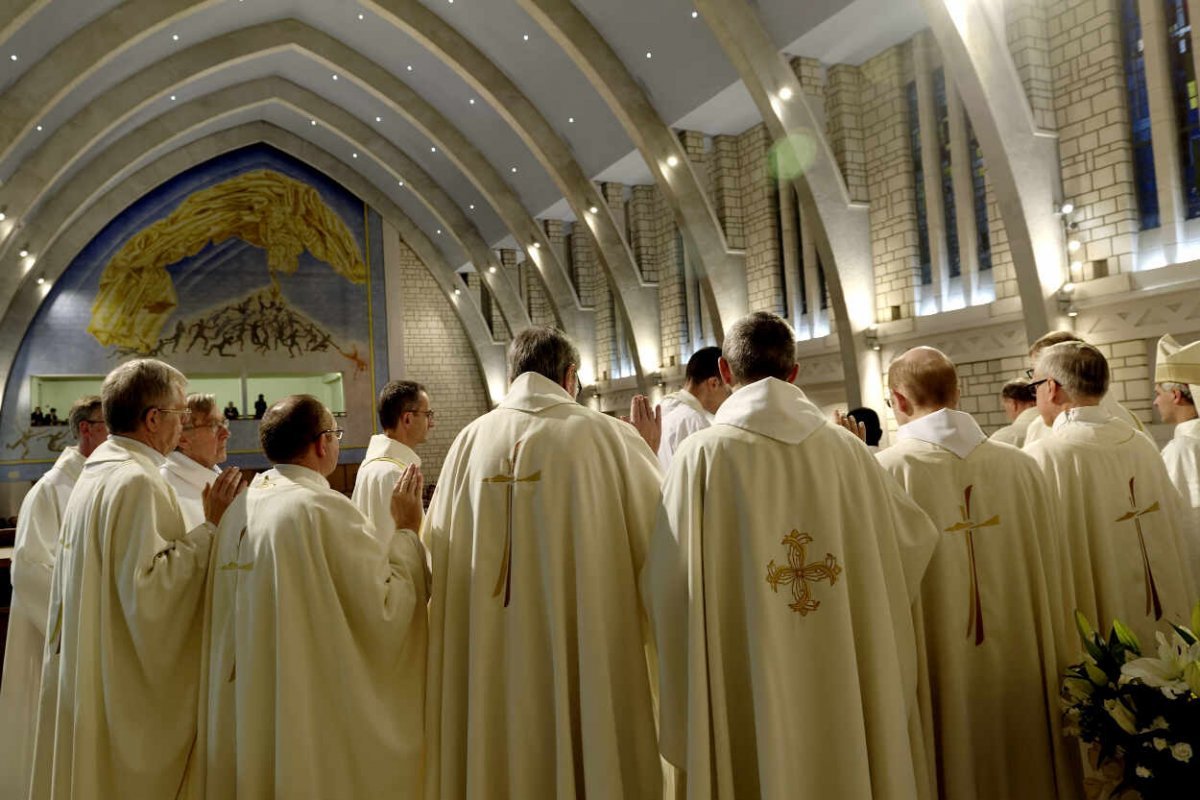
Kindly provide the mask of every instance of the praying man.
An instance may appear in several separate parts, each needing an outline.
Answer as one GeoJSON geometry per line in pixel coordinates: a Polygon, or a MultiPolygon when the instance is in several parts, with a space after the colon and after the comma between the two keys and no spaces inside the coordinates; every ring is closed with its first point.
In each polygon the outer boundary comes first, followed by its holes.
{"type": "Polygon", "coordinates": [[[662,402],[662,425],[661,438],[657,451],[660,464],[664,472],[668,469],[674,452],[686,437],[711,425],[713,416],[730,394],[729,390],[720,377],[717,365],[720,354],[720,347],[704,347],[693,353],[686,366],[684,384],[680,391],[666,396],[662,402]]]}
{"type": "Polygon", "coordinates": [[[175,493],[158,472],[174,448],[191,413],[185,403],[186,378],[175,368],[154,359],[137,359],[118,366],[103,381],[101,392],[103,414],[109,435],[89,456],[64,511],[60,549],[52,579],[31,798],[118,798],[134,800],[175,797],[183,781],[196,730],[196,701],[199,681],[203,598],[212,536],[225,511],[243,486],[237,468],[226,469],[203,493],[205,522],[187,529],[175,493]]]}
{"type": "Polygon", "coordinates": [[[29,790],[52,573],[59,546],[60,525],[68,499],[88,457],[105,440],[107,433],[99,396],[89,395],[74,402],[68,416],[69,426],[78,444],[66,448],[49,471],[38,480],[23,499],[18,515],[11,573],[13,590],[4,658],[3,682],[0,689],[0,773],[0,797],[26,798],[29,790]]]}
{"type": "Polygon", "coordinates": [[[1059,696],[1060,676],[1077,649],[1068,645],[1068,616],[1064,611],[1058,562],[1053,546],[1056,534],[1044,480],[1035,460],[1018,449],[989,440],[971,415],[958,410],[959,384],[955,365],[937,349],[918,346],[891,363],[887,377],[892,410],[899,424],[895,444],[877,457],[935,523],[941,533],[915,611],[923,664],[920,694],[926,749],[942,800],[1051,800],[1081,797],[1082,780],[1075,746],[1063,737],[1059,696]]]}
{"type": "Polygon", "coordinates": [[[497,408],[465,427],[450,447],[422,534],[431,551],[433,574],[426,704],[426,799],[587,797],[591,799],[661,798],[665,775],[657,754],[653,704],[636,578],[644,560],[657,506],[660,480],[656,456],[634,426],[577,404],[579,354],[565,334],[548,327],[530,327],[515,335],[508,352],[510,390],[497,408]]]}
{"type": "Polygon", "coordinates": [[[831,423],[793,382],[798,371],[793,330],[783,319],[760,311],[736,322],[726,333],[719,370],[734,392],[718,411],[713,425],[683,442],[665,479],[661,512],[640,582],[659,653],[660,746],[665,759],[684,770],[689,798],[913,798],[930,796],[917,704],[918,655],[911,606],[938,538],[932,523],[853,435],[831,423]]]}
{"type": "Polygon", "coordinates": [[[186,400],[191,414],[183,428],[177,448],[168,455],[160,472],[176,493],[186,526],[190,529],[204,521],[202,491],[220,475],[220,464],[227,459],[227,443],[230,433],[227,420],[218,414],[214,394],[189,394],[186,400]]]}
{"type": "Polygon", "coordinates": [[[1079,341],[1067,341],[1041,350],[1032,376],[1039,410],[1050,433],[1024,449],[1038,462],[1047,479],[1058,528],[1056,545],[1065,569],[1063,614],[1078,608],[1096,627],[1107,628],[1115,618],[1129,626],[1147,649],[1153,646],[1155,631],[1165,630],[1168,623],[1187,624],[1196,595],[1184,535],[1185,516],[1182,501],[1152,440],[1117,418],[1100,404],[1109,386],[1109,364],[1097,348],[1079,341]]]}

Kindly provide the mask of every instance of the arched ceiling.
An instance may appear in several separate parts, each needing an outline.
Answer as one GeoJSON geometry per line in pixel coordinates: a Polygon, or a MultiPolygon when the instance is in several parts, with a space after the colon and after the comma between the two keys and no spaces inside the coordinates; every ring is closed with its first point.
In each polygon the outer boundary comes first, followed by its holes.
{"type": "MultiPolygon", "coordinates": [[[[484,264],[489,247],[543,245],[535,260],[566,329],[582,332],[586,315],[534,220],[586,218],[599,256],[634,335],[643,375],[657,368],[657,333],[637,319],[656,312],[656,302],[592,181],[655,182],[675,204],[677,218],[715,225],[697,210],[694,181],[680,181],[647,166],[645,153],[663,140],[631,128],[627,109],[647,108],[661,129],[683,122],[704,133],[736,133],[759,121],[754,102],[707,21],[688,0],[573,0],[577,21],[560,19],[551,0],[6,0],[0,4],[0,213],[0,308],[8,308],[23,283],[43,270],[56,274],[66,265],[35,265],[17,255],[44,209],[85,170],[107,174],[108,181],[83,200],[95,203],[112,185],[192,143],[260,120],[312,143],[376,189],[425,235],[446,265],[484,264]],[[595,73],[597,44],[614,55],[624,74],[611,81],[595,73]],[[182,128],[156,138],[145,152],[129,155],[131,135],[177,124],[182,128]],[[253,103],[230,100],[252,84],[253,103]]],[[[855,62],[907,37],[925,24],[917,0],[746,0],[775,46],[792,54],[855,62]]],[[[513,290],[483,273],[503,306],[513,290]]],[[[40,231],[47,244],[62,231],[40,231]]],[[[705,241],[724,241],[719,229],[705,241]]]]}

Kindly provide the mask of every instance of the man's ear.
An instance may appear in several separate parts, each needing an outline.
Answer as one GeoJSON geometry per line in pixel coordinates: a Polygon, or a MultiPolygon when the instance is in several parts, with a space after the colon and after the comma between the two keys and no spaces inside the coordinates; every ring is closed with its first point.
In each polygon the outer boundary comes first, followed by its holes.
{"type": "Polygon", "coordinates": [[[726,384],[732,386],[733,384],[733,378],[731,369],[728,363],[724,357],[720,356],[718,360],[718,369],[721,380],[726,384]]]}
{"type": "Polygon", "coordinates": [[[795,364],[788,374],[787,381],[789,383],[794,383],[799,371],[799,364],[795,364]]]}

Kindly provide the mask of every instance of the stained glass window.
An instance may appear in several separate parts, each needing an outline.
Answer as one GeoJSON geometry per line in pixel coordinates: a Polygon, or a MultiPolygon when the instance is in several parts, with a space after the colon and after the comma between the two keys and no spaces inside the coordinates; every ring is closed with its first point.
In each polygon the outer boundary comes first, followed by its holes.
{"type": "Polygon", "coordinates": [[[967,120],[966,126],[971,163],[971,173],[974,213],[977,239],[977,252],[978,270],[982,272],[992,268],[988,221],[986,187],[986,173],[982,150],[969,120],[967,120]]]}
{"type": "Polygon", "coordinates": [[[923,164],[921,152],[919,108],[915,81],[907,84],[907,99],[910,135],[910,147],[914,176],[919,258],[921,283],[925,285],[932,284],[932,271],[923,176],[923,164]]]}
{"type": "Polygon", "coordinates": [[[1167,57],[1170,73],[1180,156],[1181,180],[1188,219],[1200,216],[1200,188],[1197,164],[1200,159],[1200,111],[1197,106],[1197,86],[1186,0],[1164,0],[1164,13],[1167,25],[1168,39],[1167,57]]]}
{"type": "Polygon", "coordinates": [[[961,276],[961,260],[959,248],[955,197],[954,193],[950,136],[950,125],[944,70],[940,68],[933,72],[933,82],[935,109],[937,124],[940,178],[943,203],[943,212],[949,276],[955,278],[961,276]]]}
{"type": "Polygon", "coordinates": [[[1138,201],[1140,228],[1147,229],[1159,227],[1160,219],[1154,158],[1151,140],[1151,128],[1140,20],[1137,10],[1137,0],[1123,0],[1122,12],[1123,20],[1123,47],[1125,58],[1126,89],[1130,113],[1135,177],[1138,201]]]}

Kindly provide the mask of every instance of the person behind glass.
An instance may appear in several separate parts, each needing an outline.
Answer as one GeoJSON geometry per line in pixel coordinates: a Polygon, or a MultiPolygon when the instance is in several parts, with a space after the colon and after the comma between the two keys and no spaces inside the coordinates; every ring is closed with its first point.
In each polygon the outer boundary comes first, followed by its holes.
{"type": "Polygon", "coordinates": [[[40,407],[40,406],[34,408],[31,414],[30,425],[36,427],[41,426],[45,424],[45,417],[40,407]]]}
{"type": "Polygon", "coordinates": [[[61,424],[61,422],[57,415],[57,408],[51,408],[48,416],[46,419],[46,424],[55,426],[61,424]]]}
{"type": "Polygon", "coordinates": [[[160,473],[175,490],[187,529],[191,529],[204,521],[202,491],[220,475],[219,464],[227,459],[226,443],[230,435],[227,421],[215,414],[217,404],[212,394],[192,394],[187,397],[187,404],[192,413],[189,421],[185,423],[176,449],[168,455],[160,473]]]}
{"type": "Polygon", "coordinates": [[[225,419],[231,421],[238,419],[240,415],[239,409],[236,406],[233,401],[229,401],[223,412],[225,419]]]}
{"type": "Polygon", "coordinates": [[[265,400],[264,395],[260,393],[254,405],[255,413],[255,419],[262,419],[267,410],[268,405],[265,400]]]}

